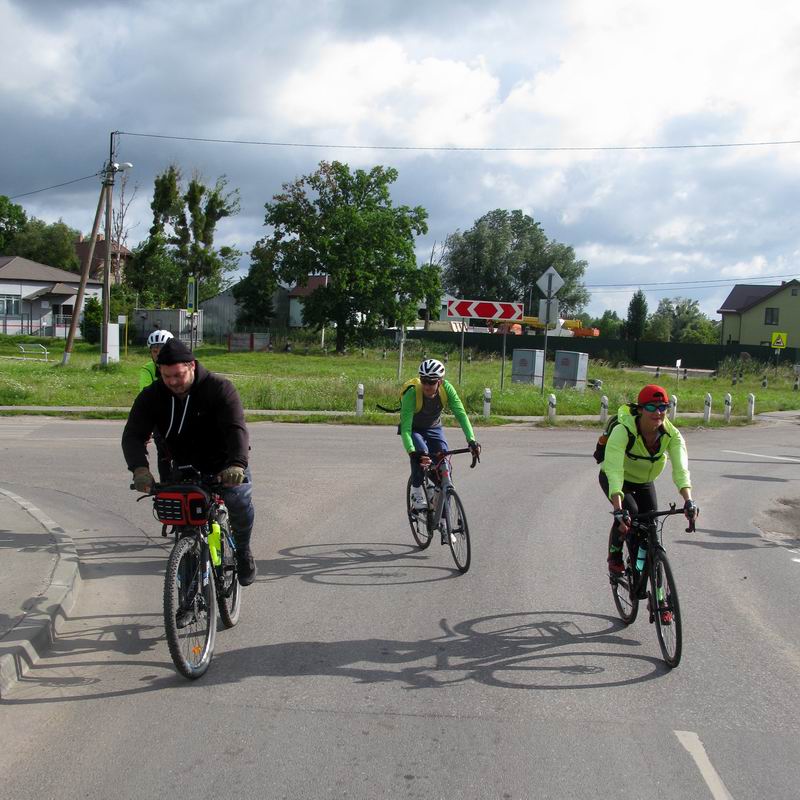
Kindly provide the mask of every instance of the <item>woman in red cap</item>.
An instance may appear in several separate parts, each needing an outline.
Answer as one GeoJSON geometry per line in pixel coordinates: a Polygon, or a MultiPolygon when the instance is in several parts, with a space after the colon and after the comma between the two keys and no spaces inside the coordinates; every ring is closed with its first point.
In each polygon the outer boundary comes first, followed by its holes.
{"type": "Polygon", "coordinates": [[[668,455],[671,463],[673,480],[684,501],[684,512],[690,520],[699,512],[692,499],[687,450],[683,437],[666,415],[670,405],[666,389],[650,383],[640,391],[636,403],[619,407],[617,423],[611,430],[606,442],[599,480],[614,509],[614,522],[610,532],[608,562],[609,573],[613,576],[624,572],[622,539],[629,531],[630,515],[658,509],[654,481],[663,470],[668,455]]]}

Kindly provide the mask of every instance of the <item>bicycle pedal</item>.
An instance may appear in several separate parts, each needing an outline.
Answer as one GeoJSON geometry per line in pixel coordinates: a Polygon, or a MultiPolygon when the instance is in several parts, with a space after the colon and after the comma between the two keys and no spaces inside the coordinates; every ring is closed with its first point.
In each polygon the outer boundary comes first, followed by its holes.
{"type": "Polygon", "coordinates": [[[166,524],[162,524],[161,532],[161,536],[165,539],[168,535],[168,527],[166,524]]]}

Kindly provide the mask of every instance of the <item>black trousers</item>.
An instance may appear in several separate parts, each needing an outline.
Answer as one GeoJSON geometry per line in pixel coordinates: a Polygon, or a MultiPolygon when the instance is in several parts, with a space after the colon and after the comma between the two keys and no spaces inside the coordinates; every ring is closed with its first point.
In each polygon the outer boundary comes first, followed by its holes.
{"type": "MultiPolygon", "coordinates": [[[[654,482],[639,484],[625,481],[622,488],[623,494],[622,506],[632,514],[657,510],[657,499],[654,482]]],[[[609,553],[612,548],[618,549],[622,543],[622,538],[616,524],[612,524],[609,536],[609,553]]],[[[632,530],[625,537],[628,541],[629,552],[634,559],[638,548],[638,538],[632,530]]],[[[599,474],[599,482],[606,497],[608,497],[609,483],[605,474],[602,470],[599,474]]]]}

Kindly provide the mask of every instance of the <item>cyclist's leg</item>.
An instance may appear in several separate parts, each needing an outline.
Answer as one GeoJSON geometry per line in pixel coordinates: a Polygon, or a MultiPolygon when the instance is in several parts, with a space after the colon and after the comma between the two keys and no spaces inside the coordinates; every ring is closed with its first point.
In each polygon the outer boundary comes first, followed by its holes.
{"type": "MultiPolygon", "coordinates": [[[[423,470],[419,463],[416,459],[411,459],[411,469],[412,487],[417,488],[421,487],[423,480],[423,470]]],[[[423,435],[424,431],[420,431],[412,430],[411,435],[414,446],[417,453],[421,453],[428,454],[428,447],[423,435]]]]}
{"type": "Polygon", "coordinates": [[[448,444],[445,437],[443,427],[439,425],[428,429],[423,432],[428,452],[434,454],[445,452],[449,450],[448,444]]]}
{"type": "Polygon", "coordinates": [[[240,583],[247,586],[254,580],[256,573],[255,565],[250,548],[250,541],[254,522],[255,514],[252,498],[252,474],[249,466],[245,472],[246,483],[223,489],[221,493],[228,510],[230,525],[236,548],[236,557],[240,583]]]}
{"type": "MultiPolygon", "coordinates": [[[[607,560],[609,572],[615,575],[621,575],[624,571],[624,556],[623,551],[624,543],[620,532],[616,523],[612,523],[609,534],[607,560]]],[[[607,499],[609,486],[608,479],[602,469],[599,474],[599,483],[607,499]]],[[[623,507],[627,508],[630,513],[635,513],[635,501],[633,512],[626,501],[630,496],[626,494],[623,500],[623,507]]],[[[625,485],[622,490],[625,491],[625,485]]]]}

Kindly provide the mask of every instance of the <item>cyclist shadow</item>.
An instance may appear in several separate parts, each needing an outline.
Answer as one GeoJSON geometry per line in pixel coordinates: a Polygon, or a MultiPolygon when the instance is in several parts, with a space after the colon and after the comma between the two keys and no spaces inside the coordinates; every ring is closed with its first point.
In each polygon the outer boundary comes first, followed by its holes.
{"type": "Polygon", "coordinates": [[[285,548],[279,551],[280,558],[257,560],[259,575],[257,581],[266,582],[286,578],[299,578],[304,581],[332,585],[386,585],[429,582],[447,579],[460,574],[451,565],[449,549],[441,548],[446,554],[446,560],[435,561],[431,556],[439,546],[436,540],[429,549],[421,552],[416,545],[393,542],[345,542],[323,543],[285,548]],[[422,575],[419,570],[429,570],[428,574],[422,575]]]}
{"type": "Polygon", "coordinates": [[[276,677],[319,676],[348,678],[362,685],[397,681],[407,690],[430,689],[470,682],[511,689],[567,691],[631,685],[656,678],[668,672],[661,659],[630,651],[642,643],[625,635],[625,626],[615,617],[584,612],[544,611],[540,612],[516,612],[475,618],[450,626],[445,618],[440,621],[441,635],[418,641],[378,638],[332,641],[301,641],[242,648],[219,653],[205,679],[214,684],[237,682],[253,677],[276,677]],[[620,670],[611,671],[612,659],[624,661],[620,670]]]}

